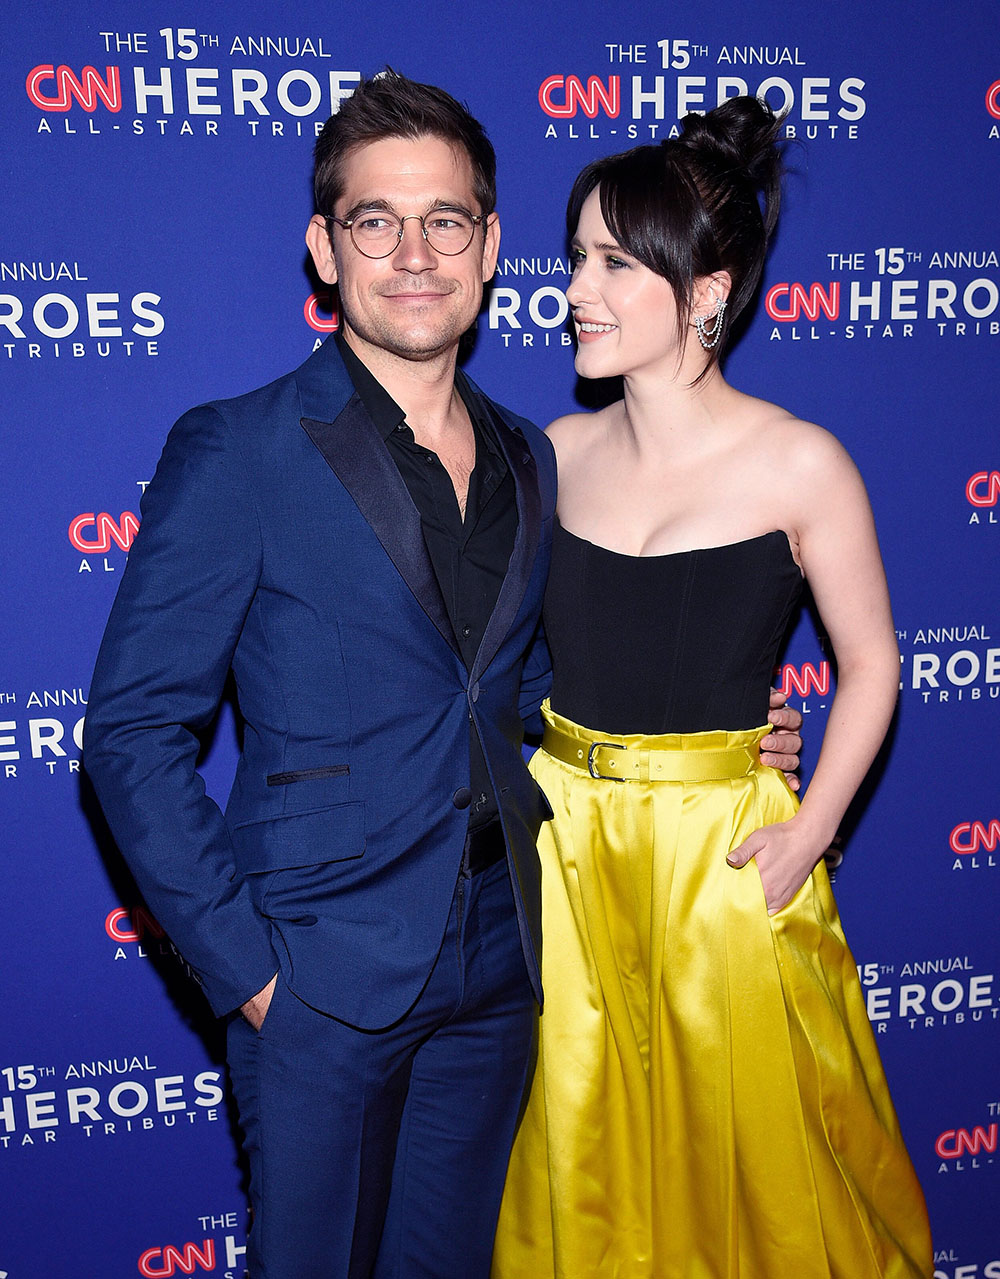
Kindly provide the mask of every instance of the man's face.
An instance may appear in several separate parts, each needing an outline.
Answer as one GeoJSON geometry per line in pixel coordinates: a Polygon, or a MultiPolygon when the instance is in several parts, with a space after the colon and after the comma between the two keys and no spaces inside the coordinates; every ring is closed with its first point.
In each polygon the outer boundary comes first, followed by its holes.
{"type": "MultiPolygon", "coordinates": [[[[486,228],[477,225],[470,246],[462,253],[451,257],[434,251],[422,235],[420,223],[413,217],[403,223],[403,237],[394,252],[381,259],[366,258],[353,244],[349,230],[313,217],[306,239],[321,279],[338,285],[345,336],[363,354],[364,343],[407,360],[427,360],[456,347],[461,336],[473,324],[481,304],[483,285],[493,274],[499,245],[499,222],[493,213],[486,228]],[[332,242],[325,229],[332,225],[332,242]]],[[[369,144],[348,155],[344,167],[344,190],[334,210],[326,210],[345,220],[368,207],[390,209],[399,216],[424,215],[440,207],[460,207],[472,213],[481,212],[473,192],[472,167],[466,155],[438,137],[426,136],[415,140],[390,138],[369,144]]]]}

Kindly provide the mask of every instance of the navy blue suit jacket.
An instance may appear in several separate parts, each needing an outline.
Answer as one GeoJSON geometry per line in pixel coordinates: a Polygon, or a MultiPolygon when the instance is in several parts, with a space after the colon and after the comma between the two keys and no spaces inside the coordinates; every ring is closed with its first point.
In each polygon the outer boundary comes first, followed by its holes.
{"type": "Polygon", "coordinates": [[[526,966],[539,997],[540,906],[535,836],[549,809],[520,756],[523,731],[547,688],[547,659],[539,627],[555,499],[555,458],[542,432],[482,397],[514,477],[519,519],[508,571],[471,672],[461,659],[423,539],[419,515],[331,340],[296,371],[253,393],[193,409],[174,426],[142,503],[142,519],[99,654],[88,705],[84,759],[113,833],[150,906],[199,977],[216,1013],[232,1010],[264,987],[279,966],[293,991],[310,1005],[361,1028],[385,1027],[404,1013],[421,989],[439,949],[460,865],[468,816],[460,791],[469,784],[469,719],[477,727],[500,805],[526,966]],[[225,813],[208,797],[196,768],[199,730],[212,720],[232,669],[245,726],[242,750],[225,813]]]}

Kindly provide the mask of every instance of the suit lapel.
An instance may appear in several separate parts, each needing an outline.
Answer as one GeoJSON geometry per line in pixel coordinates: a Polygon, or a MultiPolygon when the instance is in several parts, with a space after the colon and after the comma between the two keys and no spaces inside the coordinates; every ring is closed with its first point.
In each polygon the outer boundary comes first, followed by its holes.
{"type": "Polygon", "coordinates": [[[488,399],[469,382],[470,389],[490,413],[500,447],[511,470],[515,485],[518,519],[517,535],[505,577],[473,666],[473,677],[478,678],[495,656],[511,627],[521,605],[531,574],[539,544],[541,524],[541,505],[535,459],[527,442],[521,434],[506,423],[488,399]]]}
{"type": "Polygon", "coordinates": [[[458,653],[458,646],[426,547],[419,514],[393,460],[357,393],[353,393],[333,422],[303,416],[301,425],[349,494],[420,605],[445,640],[458,653]]]}
{"type": "MultiPolygon", "coordinates": [[[[333,340],[327,340],[297,371],[302,426],[355,503],[426,615],[456,654],[461,654],[424,540],[420,516],[392,458],[352,384],[333,340]]],[[[459,370],[462,392],[475,396],[494,423],[497,439],[514,479],[518,514],[518,528],[509,566],[473,666],[473,676],[477,678],[493,659],[514,622],[530,578],[540,538],[541,506],[535,458],[522,434],[509,426],[487,397],[459,370]]]]}

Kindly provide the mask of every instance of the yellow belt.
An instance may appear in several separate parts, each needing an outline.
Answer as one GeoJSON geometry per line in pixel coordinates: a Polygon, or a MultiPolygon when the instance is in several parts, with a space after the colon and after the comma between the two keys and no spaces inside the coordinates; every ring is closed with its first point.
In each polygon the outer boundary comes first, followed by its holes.
{"type": "Polygon", "coordinates": [[[626,746],[609,741],[583,739],[546,724],[541,745],[543,750],[560,761],[588,773],[594,778],[621,781],[627,780],[689,782],[730,779],[748,776],[759,767],[759,747],[735,746],[727,749],[705,750],[660,749],[626,746]]]}

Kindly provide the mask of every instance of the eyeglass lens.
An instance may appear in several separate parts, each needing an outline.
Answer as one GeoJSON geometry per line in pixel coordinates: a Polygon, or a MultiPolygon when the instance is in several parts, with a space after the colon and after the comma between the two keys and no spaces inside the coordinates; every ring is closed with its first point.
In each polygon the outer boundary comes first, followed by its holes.
{"type": "MultiPolygon", "coordinates": [[[[407,215],[406,219],[401,219],[395,214],[381,209],[357,214],[352,220],[350,231],[353,241],[360,252],[372,257],[387,256],[395,250],[402,237],[403,222],[417,215],[407,215]]],[[[459,209],[442,209],[433,211],[419,218],[427,242],[435,250],[446,255],[456,255],[464,251],[471,242],[476,224],[471,214],[459,209]]]]}

